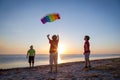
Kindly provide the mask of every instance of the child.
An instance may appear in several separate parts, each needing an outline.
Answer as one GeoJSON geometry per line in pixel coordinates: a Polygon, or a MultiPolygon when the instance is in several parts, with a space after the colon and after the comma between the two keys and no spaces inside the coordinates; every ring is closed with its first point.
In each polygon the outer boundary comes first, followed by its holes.
{"type": "Polygon", "coordinates": [[[89,40],[90,38],[87,34],[84,38],[85,41],[84,46],[84,50],[85,62],[85,68],[89,68],[88,67],[90,68],[91,67],[89,58],[90,54],[90,45],[89,40]]]}
{"type": "Polygon", "coordinates": [[[50,57],[50,71],[51,73],[53,68],[53,64],[54,62],[56,69],[56,73],[57,71],[57,64],[58,50],[57,51],[58,48],[59,36],[57,35],[58,36],[54,35],[53,35],[51,40],[49,37],[49,35],[47,35],[48,41],[49,39],[50,47],[50,51],[49,49],[50,57]]]}
{"type": "Polygon", "coordinates": [[[35,50],[34,50],[32,45],[31,44],[29,51],[28,49],[26,58],[28,58],[29,55],[28,63],[29,61],[30,68],[31,66],[31,62],[32,64],[32,68],[34,65],[34,60],[35,54],[35,50]]]}

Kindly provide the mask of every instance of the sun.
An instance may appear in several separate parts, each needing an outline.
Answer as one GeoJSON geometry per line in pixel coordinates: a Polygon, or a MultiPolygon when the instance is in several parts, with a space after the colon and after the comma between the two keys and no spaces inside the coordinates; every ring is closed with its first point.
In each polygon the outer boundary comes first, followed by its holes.
{"type": "Polygon", "coordinates": [[[64,45],[59,45],[58,48],[58,52],[59,54],[63,54],[65,50],[63,46],[64,45]]]}

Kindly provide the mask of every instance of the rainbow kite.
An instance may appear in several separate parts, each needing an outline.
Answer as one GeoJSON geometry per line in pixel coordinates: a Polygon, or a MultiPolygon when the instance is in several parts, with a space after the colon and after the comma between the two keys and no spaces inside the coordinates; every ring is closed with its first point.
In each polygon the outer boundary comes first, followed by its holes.
{"type": "Polygon", "coordinates": [[[50,14],[46,16],[41,19],[41,21],[44,25],[46,22],[52,22],[58,19],[60,19],[60,17],[58,13],[53,13],[55,14],[50,14]]]}

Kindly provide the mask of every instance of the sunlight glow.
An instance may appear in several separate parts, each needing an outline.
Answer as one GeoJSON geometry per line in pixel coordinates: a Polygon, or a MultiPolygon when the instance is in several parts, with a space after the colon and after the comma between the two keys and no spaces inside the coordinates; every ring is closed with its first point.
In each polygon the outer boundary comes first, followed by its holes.
{"type": "Polygon", "coordinates": [[[62,61],[60,55],[65,53],[65,47],[63,45],[59,44],[58,49],[58,64],[61,63],[62,63],[62,61]]]}
{"type": "Polygon", "coordinates": [[[59,45],[58,48],[58,54],[63,54],[65,52],[65,48],[61,45],[59,45]]]}
{"type": "Polygon", "coordinates": [[[60,54],[58,54],[58,64],[62,62],[60,56],[60,54]]]}

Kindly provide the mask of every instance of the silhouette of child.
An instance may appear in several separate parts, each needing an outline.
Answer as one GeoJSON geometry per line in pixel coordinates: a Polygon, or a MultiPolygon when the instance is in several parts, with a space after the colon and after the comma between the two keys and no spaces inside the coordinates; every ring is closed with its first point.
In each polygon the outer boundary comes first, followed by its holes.
{"type": "Polygon", "coordinates": [[[34,60],[35,54],[35,50],[34,50],[32,45],[31,44],[29,51],[28,49],[27,54],[26,59],[27,57],[28,59],[28,61],[31,68],[31,62],[32,64],[32,68],[34,65],[34,60]],[[28,58],[28,57],[29,57],[30,58],[28,58]]]}
{"type": "Polygon", "coordinates": [[[50,61],[49,59],[50,63],[50,72],[52,72],[53,68],[53,63],[54,63],[56,70],[57,73],[57,65],[58,51],[58,45],[59,39],[59,35],[55,36],[57,35],[53,35],[51,40],[49,37],[50,35],[48,33],[47,37],[49,41],[50,45],[50,51],[49,49],[50,57],[50,61]]]}
{"type": "Polygon", "coordinates": [[[90,45],[89,40],[90,38],[87,34],[84,38],[85,41],[84,46],[84,50],[85,62],[85,68],[89,68],[88,67],[90,68],[91,67],[89,58],[90,54],[90,45]]]}

